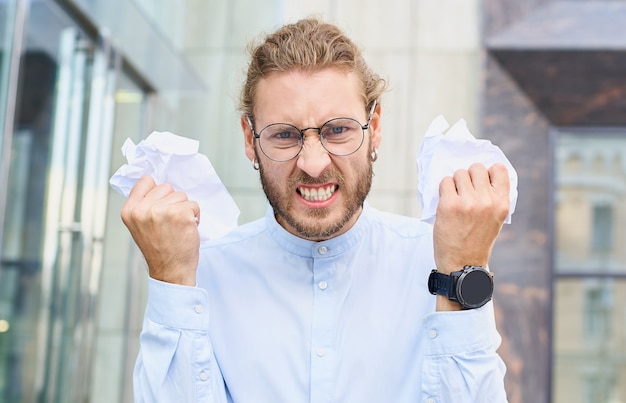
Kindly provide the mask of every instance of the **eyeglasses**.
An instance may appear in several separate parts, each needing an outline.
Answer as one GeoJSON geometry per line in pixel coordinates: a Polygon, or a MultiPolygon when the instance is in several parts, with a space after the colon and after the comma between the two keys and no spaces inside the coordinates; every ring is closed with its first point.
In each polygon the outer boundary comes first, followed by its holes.
{"type": "Polygon", "coordinates": [[[355,153],[363,144],[365,130],[369,129],[370,124],[376,104],[375,100],[369,113],[367,124],[363,125],[353,118],[335,118],[328,121],[318,128],[313,127],[300,129],[293,125],[285,123],[274,123],[266,126],[257,133],[254,129],[250,117],[247,117],[249,125],[252,131],[254,138],[258,140],[262,152],[270,159],[277,162],[286,162],[296,157],[302,150],[304,143],[305,132],[309,130],[317,130],[322,146],[331,154],[338,156],[346,156],[355,153]]]}

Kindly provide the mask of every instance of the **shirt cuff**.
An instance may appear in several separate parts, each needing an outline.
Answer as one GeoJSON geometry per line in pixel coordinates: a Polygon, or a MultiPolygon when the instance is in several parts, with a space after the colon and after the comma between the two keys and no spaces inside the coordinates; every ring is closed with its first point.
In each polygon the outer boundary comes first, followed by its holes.
{"type": "Polygon", "coordinates": [[[208,297],[206,290],[200,288],[167,283],[149,277],[148,296],[148,301],[146,311],[146,318],[163,326],[179,329],[208,331],[209,324],[208,297]]]}
{"type": "Polygon", "coordinates": [[[500,344],[501,338],[496,328],[493,306],[493,302],[491,301],[477,309],[458,311],[434,312],[425,316],[423,322],[426,344],[425,356],[440,355],[452,355],[487,349],[495,351],[500,344]]]}

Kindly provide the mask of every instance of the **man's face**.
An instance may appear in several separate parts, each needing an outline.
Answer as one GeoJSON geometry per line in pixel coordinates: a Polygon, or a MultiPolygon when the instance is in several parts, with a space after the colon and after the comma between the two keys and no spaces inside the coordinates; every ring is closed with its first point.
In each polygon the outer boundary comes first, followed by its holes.
{"type": "MultiPolygon", "coordinates": [[[[242,122],[246,141],[246,153],[249,159],[259,160],[262,186],[280,224],[292,234],[311,240],[323,240],[342,234],[354,224],[361,211],[363,203],[370,189],[372,178],[372,164],[369,153],[380,144],[380,117],[378,108],[373,116],[361,148],[353,154],[346,156],[333,156],[323,148],[316,130],[306,130],[303,149],[297,157],[285,162],[276,162],[270,159],[261,151],[244,118],[242,122]]],[[[331,118],[346,117],[355,119],[364,125],[368,119],[361,93],[360,83],[354,73],[346,73],[336,69],[327,69],[314,73],[295,71],[272,74],[262,79],[258,84],[254,110],[255,128],[257,132],[271,123],[290,123],[300,128],[319,127],[331,118]]]]}

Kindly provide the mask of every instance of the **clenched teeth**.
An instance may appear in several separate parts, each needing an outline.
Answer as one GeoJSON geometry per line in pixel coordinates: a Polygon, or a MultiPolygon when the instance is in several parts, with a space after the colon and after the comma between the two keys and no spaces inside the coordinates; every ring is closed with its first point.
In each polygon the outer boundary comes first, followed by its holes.
{"type": "Polygon", "coordinates": [[[320,188],[308,188],[302,187],[298,188],[299,193],[305,200],[310,201],[324,201],[330,198],[337,188],[337,185],[333,185],[320,188]]]}

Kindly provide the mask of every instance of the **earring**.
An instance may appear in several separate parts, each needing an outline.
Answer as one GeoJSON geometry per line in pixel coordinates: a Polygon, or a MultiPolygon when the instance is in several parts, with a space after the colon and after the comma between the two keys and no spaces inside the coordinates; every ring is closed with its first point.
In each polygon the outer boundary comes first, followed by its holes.
{"type": "Polygon", "coordinates": [[[378,156],[378,150],[376,147],[373,152],[370,155],[371,161],[374,162],[377,160],[378,156]]]}
{"type": "Polygon", "coordinates": [[[253,169],[258,171],[260,167],[259,163],[256,160],[256,158],[253,158],[251,161],[253,169]]]}

